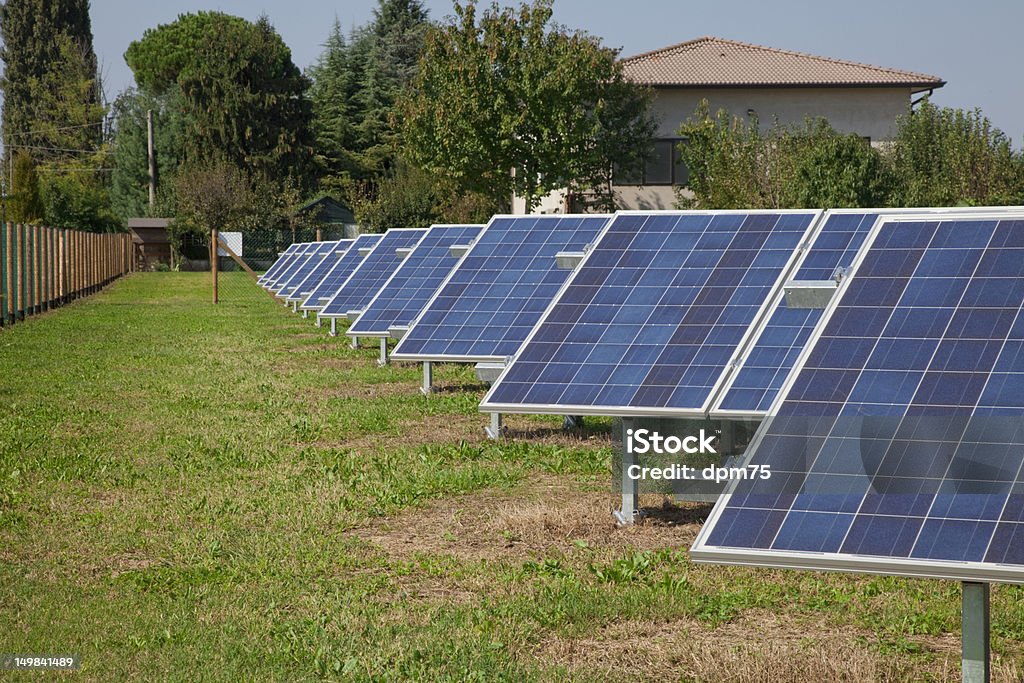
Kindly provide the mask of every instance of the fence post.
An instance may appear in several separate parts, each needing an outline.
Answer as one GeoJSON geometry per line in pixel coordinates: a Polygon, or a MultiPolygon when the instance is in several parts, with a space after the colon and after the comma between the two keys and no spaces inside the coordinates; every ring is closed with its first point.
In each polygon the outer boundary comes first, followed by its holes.
{"type": "Polygon", "coordinates": [[[44,308],[49,311],[53,306],[53,285],[52,281],[53,269],[52,236],[52,229],[48,227],[43,227],[44,239],[43,243],[44,247],[45,261],[44,275],[45,279],[45,297],[44,308]]]}
{"type": "Polygon", "coordinates": [[[74,289],[73,293],[76,299],[81,291],[83,281],[82,264],[82,249],[81,236],[77,230],[71,232],[72,238],[72,248],[70,252],[73,264],[74,272],[74,289]]]}
{"type": "Polygon", "coordinates": [[[34,315],[35,311],[35,299],[34,246],[34,226],[28,225],[22,227],[24,228],[26,237],[25,261],[26,265],[26,316],[34,315]]]}
{"type": "Polygon", "coordinates": [[[6,221],[0,225],[0,298],[0,319],[5,327],[10,324],[9,314],[10,306],[10,286],[9,286],[11,262],[10,255],[9,230],[6,221]]]}
{"type": "Polygon", "coordinates": [[[214,228],[211,232],[211,264],[213,291],[212,300],[214,304],[218,304],[218,230],[214,228]]]}
{"type": "Polygon", "coordinates": [[[24,240],[23,227],[19,224],[15,224],[15,266],[17,270],[15,281],[15,313],[16,317],[22,320],[24,319],[24,282],[25,278],[24,269],[24,240]]]}
{"type": "Polygon", "coordinates": [[[42,309],[42,300],[41,255],[41,250],[40,227],[36,225],[32,226],[32,233],[33,247],[32,251],[33,273],[33,314],[39,314],[42,309]]]}

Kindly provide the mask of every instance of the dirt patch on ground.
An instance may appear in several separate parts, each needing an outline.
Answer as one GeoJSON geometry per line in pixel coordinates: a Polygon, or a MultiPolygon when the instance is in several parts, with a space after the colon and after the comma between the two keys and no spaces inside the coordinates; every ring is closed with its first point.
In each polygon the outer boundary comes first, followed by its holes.
{"type": "Polygon", "coordinates": [[[959,680],[959,658],[956,648],[930,649],[935,656],[924,668],[918,660],[912,670],[907,662],[896,662],[890,657],[884,657],[870,644],[874,638],[870,632],[848,627],[838,630],[818,617],[781,615],[765,610],[748,610],[735,620],[716,628],[692,619],[611,622],[588,637],[549,639],[533,653],[540,662],[559,664],[576,673],[615,680],[639,676],[651,680],[686,680],[737,683],[831,681],[856,682],[901,681],[921,679],[950,682],[959,680]]]}
{"type": "MultiPolygon", "coordinates": [[[[390,557],[406,558],[419,553],[452,555],[462,560],[521,561],[559,551],[567,551],[580,542],[616,551],[656,549],[687,546],[693,539],[706,512],[706,506],[648,507],[648,516],[638,525],[618,528],[611,513],[618,499],[609,491],[584,491],[570,479],[536,475],[529,484],[511,492],[492,490],[436,501],[427,506],[397,516],[379,519],[351,532],[378,547],[390,557]]],[[[657,504],[661,498],[645,498],[644,503],[657,504]]]]}

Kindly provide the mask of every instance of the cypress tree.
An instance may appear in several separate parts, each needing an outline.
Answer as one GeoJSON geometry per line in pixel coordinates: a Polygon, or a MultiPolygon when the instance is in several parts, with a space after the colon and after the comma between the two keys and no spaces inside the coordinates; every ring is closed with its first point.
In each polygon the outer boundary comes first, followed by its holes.
{"type": "Polygon", "coordinates": [[[0,57],[4,62],[2,123],[5,145],[5,160],[9,161],[13,149],[25,149],[38,161],[73,157],[76,153],[63,150],[96,149],[102,141],[102,120],[101,93],[89,13],[89,0],[9,0],[0,6],[0,36],[3,42],[0,57]],[[79,111],[84,112],[87,120],[68,121],[67,111],[55,110],[51,103],[74,92],[79,111]],[[88,77],[82,80],[83,70],[88,77]],[[61,82],[74,79],[74,83],[61,82]]]}

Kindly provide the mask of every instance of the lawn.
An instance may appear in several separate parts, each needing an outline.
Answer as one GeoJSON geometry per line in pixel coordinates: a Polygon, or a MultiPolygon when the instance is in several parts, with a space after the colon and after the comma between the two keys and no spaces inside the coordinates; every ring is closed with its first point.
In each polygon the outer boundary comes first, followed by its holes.
{"type": "MultiPolygon", "coordinates": [[[[273,302],[239,273],[226,273],[222,305],[212,306],[203,274],[135,274],[98,295],[0,332],[0,653],[79,653],[81,680],[579,680],[792,681],[959,680],[959,587],[957,583],[694,565],[686,552],[708,507],[662,507],[660,499],[648,498],[650,517],[634,528],[616,529],[612,517],[610,422],[597,420],[584,434],[562,435],[557,418],[509,418],[510,437],[497,445],[486,441],[477,404],[484,391],[467,366],[439,366],[436,395],[420,395],[418,366],[375,367],[376,347],[353,349],[273,302]]],[[[993,588],[993,641],[997,680],[1018,680],[1024,669],[1024,588],[993,588]]]]}

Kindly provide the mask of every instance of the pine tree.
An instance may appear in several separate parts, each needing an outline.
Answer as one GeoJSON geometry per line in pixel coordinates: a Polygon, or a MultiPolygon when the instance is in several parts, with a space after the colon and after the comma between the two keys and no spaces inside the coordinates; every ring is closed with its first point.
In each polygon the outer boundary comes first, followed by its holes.
{"type": "Polygon", "coordinates": [[[329,176],[335,176],[356,171],[358,164],[351,153],[356,147],[356,135],[358,107],[357,97],[364,64],[360,54],[352,49],[342,33],[339,22],[335,21],[333,28],[316,63],[306,72],[312,83],[309,92],[313,112],[312,129],[326,171],[329,176]]]}
{"type": "Polygon", "coordinates": [[[102,141],[102,119],[101,92],[89,14],[89,0],[9,0],[0,7],[0,35],[3,41],[0,56],[4,63],[2,120],[7,161],[14,149],[25,149],[37,160],[65,160],[77,157],[77,150],[95,150],[102,141]],[[69,110],[82,115],[69,120],[69,110]]]}
{"type": "Polygon", "coordinates": [[[182,15],[174,23],[147,30],[142,39],[131,44],[125,55],[141,90],[157,96],[174,87],[180,88],[186,125],[186,160],[195,163],[221,158],[258,175],[283,183],[287,178],[306,188],[314,173],[312,137],[309,128],[312,110],[305,93],[309,83],[292,61],[290,50],[265,17],[254,22],[215,11],[182,15]]]}
{"type": "Polygon", "coordinates": [[[392,112],[400,93],[415,77],[427,30],[430,26],[427,11],[419,0],[380,0],[378,8],[374,12],[374,20],[369,27],[370,47],[360,93],[361,106],[363,114],[359,127],[359,142],[365,167],[372,170],[382,170],[392,165],[396,138],[391,122],[392,112]]]}

